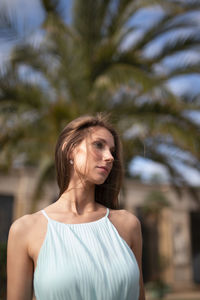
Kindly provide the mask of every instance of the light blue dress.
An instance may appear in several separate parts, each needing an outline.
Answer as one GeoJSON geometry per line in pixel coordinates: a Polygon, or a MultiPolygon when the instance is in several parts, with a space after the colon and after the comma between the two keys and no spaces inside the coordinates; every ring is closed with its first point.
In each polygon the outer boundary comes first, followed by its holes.
{"type": "Polygon", "coordinates": [[[76,224],[65,224],[49,218],[44,210],[41,211],[48,220],[47,231],[44,241],[40,250],[34,275],[34,291],[37,300],[138,300],[139,296],[139,268],[135,257],[131,249],[123,238],[119,234],[117,230],[108,217],[109,213],[108,207],[107,212],[105,216],[98,220],[91,222],[76,224]]]}

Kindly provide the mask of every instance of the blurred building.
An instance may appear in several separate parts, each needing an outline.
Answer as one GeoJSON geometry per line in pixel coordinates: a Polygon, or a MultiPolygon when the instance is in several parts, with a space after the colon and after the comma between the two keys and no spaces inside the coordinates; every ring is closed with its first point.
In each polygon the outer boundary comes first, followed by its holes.
{"type": "MultiPolygon", "coordinates": [[[[150,185],[127,179],[123,190],[120,197],[120,202],[121,206],[135,213],[141,221],[143,234],[143,269],[145,282],[156,281],[163,281],[174,289],[184,289],[194,287],[200,287],[200,203],[190,196],[186,189],[182,189],[182,194],[181,198],[169,185],[150,185]]],[[[25,214],[30,213],[32,209],[39,210],[57,199],[58,191],[57,185],[54,182],[45,187],[44,195],[42,197],[42,201],[40,201],[34,206],[31,200],[33,192],[37,183],[37,174],[33,169],[16,171],[8,176],[4,176],[0,175],[0,242],[6,242],[10,224],[16,219],[25,214]]]]}
{"type": "MultiPolygon", "coordinates": [[[[182,188],[180,195],[168,185],[153,185],[143,184],[130,180],[126,180],[126,189],[125,205],[128,210],[134,211],[139,218],[142,224],[143,236],[143,251],[144,279],[146,282],[151,281],[163,281],[174,289],[189,289],[195,287],[200,287],[200,202],[196,199],[192,197],[186,189],[182,188]]],[[[200,194],[200,188],[196,192],[200,194]]]]}

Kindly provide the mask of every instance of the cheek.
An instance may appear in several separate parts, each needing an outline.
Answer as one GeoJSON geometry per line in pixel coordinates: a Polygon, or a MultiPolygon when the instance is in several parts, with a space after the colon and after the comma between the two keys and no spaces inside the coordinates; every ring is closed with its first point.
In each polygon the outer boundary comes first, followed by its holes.
{"type": "Polygon", "coordinates": [[[76,154],[74,158],[74,163],[76,171],[87,175],[88,170],[95,165],[95,162],[100,161],[102,157],[102,152],[96,149],[91,149],[90,147],[87,152],[83,149],[79,149],[76,154]]]}
{"type": "Polygon", "coordinates": [[[91,153],[91,157],[95,160],[100,160],[102,156],[102,154],[100,150],[92,149],[90,153],[91,153]]]}
{"type": "Polygon", "coordinates": [[[78,151],[74,159],[74,163],[77,169],[81,169],[85,168],[85,167],[87,163],[87,156],[85,152],[86,151],[79,150],[81,151],[78,151]]]}

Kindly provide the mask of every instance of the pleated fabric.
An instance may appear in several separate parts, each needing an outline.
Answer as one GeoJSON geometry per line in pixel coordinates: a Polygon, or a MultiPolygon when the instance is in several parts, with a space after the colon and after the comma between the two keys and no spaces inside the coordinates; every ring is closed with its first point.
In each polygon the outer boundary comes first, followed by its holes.
{"type": "Polygon", "coordinates": [[[92,222],[76,224],[66,224],[50,219],[44,210],[41,211],[48,220],[47,230],[46,235],[38,256],[37,265],[34,274],[34,292],[37,300],[139,300],[139,270],[137,262],[133,252],[126,242],[119,234],[117,230],[108,217],[109,213],[108,207],[107,212],[103,218],[92,222]]]}

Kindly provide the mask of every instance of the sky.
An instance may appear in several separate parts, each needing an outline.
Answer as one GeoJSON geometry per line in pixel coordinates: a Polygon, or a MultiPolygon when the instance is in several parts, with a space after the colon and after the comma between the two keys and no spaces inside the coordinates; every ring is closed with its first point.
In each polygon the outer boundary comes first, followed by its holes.
{"type": "MultiPolygon", "coordinates": [[[[30,1],[24,0],[0,0],[0,11],[4,11],[7,12],[8,16],[12,16],[12,21],[16,26],[16,32],[13,33],[13,37],[17,32],[17,39],[13,39],[12,34],[9,39],[7,35],[5,39],[0,39],[1,46],[0,49],[0,70],[3,71],[9,58],[10,52],[13,46],[26,36],[27,40],[31,38],[31,43],[35,45],[39,44],[42,39],[43,34],[42,31],[36,30],[41,25],[45,18],[45,14],[42,8],[40,0],[34,0],[30,1]]],[[[143,31],[163,18],[164,14],[163,10],[158,6],[154,6],[154,8],[142,9],[131,19],[127,26],[135,26],[135,32],[127,36],[123,43],[122,50],[127,49],[139,38],[143,31]]],[[[143,181],[147,181],[151,179],[153,175],[158,174],[163,182],[167,182],[169,177],[166,167],[143,157],[135,157],[130,164],[130,171],[132,175],[140,175],[143,181]]],[[[186,75],[176,76],[167,83],[168,88],[174,93],[179,96],[188,95],[194,97],[200,94],[200,74],[195,73],[187,76],[186,75]]],[[[198,63],[200,64],[200,52],[198,48],[186,53],[183,52],[178,55],[167,57],[156,67],[156,72],[164,72],[167,74],[178,63],[183,62],[185,63],[193,61],[194,65],[198,63]]],[[[148,57],[152,57],[160,51],[168,43],[170,43],[174,40],[172,35],[166,34],[166,36],[153,40],[151,44],[145,48],[144,54],[148,57]]],[[[183,165],[177,166],[184,175],[187,181],[194,185],[200,185],[200,173],[198,173],[194,170],[185,169],[183,165]]],[[[61,0],[60,3],[60,12],[61,10],[65,19],[70,22],[70,13],[71,1],[61,0]]],[[[189,13],[187,17],[192,17],[193,20],[200,25],[200,12],[196,11],[189,13]]],[[[191,114],[191,118],[196,120],[197,123],[200,124],[200,112],[195,112],[191,114]]],[[[188,28],[181,34],[184,36],[191,34],[192,28],[188,28]]],[[[177,34],[175,31],[173,34],[177,34]]],[[[1,36],[3,36],[1,31],[1,36]]]]}
{"type": "MultiPolygon", "coordinates": [[[[164,165],[161,164],[146,158],[140,156],[136,156],[131,162],[129,168],[130,174],[133,176],[139,176],[142,180],[142,181],[147,183],[156,180],[157,182],[164,183],[169,183],[169,177],[170,179],[169,173],[167,169],[164,165]]],[[[200,186],[200,172],[194,169],[185,166],[179,162],[174,162],[174,166],[183,176],[186,181],[192,186],[200,186]]]]}

